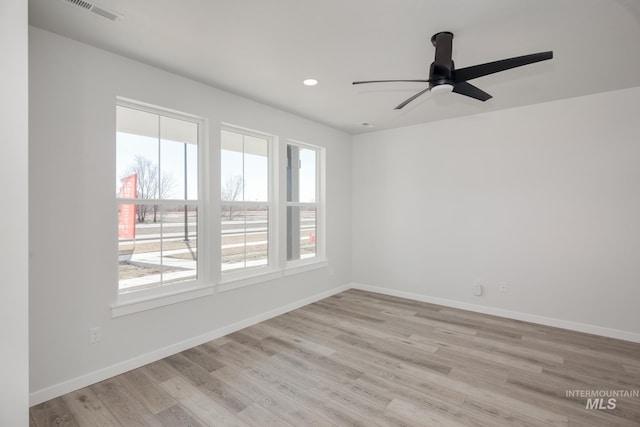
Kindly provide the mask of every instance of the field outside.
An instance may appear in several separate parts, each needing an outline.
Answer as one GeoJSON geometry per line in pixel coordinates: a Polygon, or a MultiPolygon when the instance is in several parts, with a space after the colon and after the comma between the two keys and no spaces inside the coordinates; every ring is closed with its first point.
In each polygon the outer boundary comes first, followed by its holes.
{"type": "MultiPolygon", "coordinates": [[[[197,275],[197,215],[195,211],[187,212],[187,229],[185,234],[185,211],[162,212],[156,224],[149,219],[144,223],[136,223],[136,239],[119,239],[119,280],[121,292],[125,292],[148,288],[175,282],[195,279],[197,275]]],[[[266,211],[233,211],[224,213],[221,217],[221,271],[227,272],[242,268],[255,267],[268,264],[268,215],[266,211]]],[[[315,212],[303,211],[300,217],[300,258],[313,257],[316,251],[315,236],[315,212]]]]}

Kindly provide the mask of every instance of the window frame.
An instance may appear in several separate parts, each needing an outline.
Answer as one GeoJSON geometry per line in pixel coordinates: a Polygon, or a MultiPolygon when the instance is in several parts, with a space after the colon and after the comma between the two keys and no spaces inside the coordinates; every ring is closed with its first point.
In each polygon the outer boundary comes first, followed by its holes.
{"type": "Polygon", "coordinates": [[[286,247],[283,256],[284,267],[286,275],[328,266],[328,261],[326,257],[326,195],[325,191],[326,185],[326,148],[292,139],[286,139],[283,149],[284,165],[288,164],[288,145],[311,150],[316,152],[315,172],[316,202],[296,202],[288,201],[286,195],[286,187],[288,183],[285,169],[284,184],[285,195],[283,199],[284,224],[285,223],[283,241],[286,245],[289,240],[287,234],[287,209],[289,206],[306,207],[315,207],[316,211],[316,255],[313,257],[288,260],[286,247]]]}
{"type": "Polygon", "coordinates": [[[222,242],[221,223],[218,221],[219,231],[219,249],[220,253],[218,261],[219,270],[218,291],[222,292],[270,280],[281,276],[281,269],[279,259],[279,223],[278,184],[278,151],[279,141],[277,136],[267,133],[228,123],[222,123],[219,132],[220,138],[219,151],[222,152],[222,132],[224,131],[267,140],[268,170],[267,201],[222,201],[222,159],[220,155],[218,175],[220,179],[220,185],[218,189],[218,198],[220,211],[227,205],[251,207],[258,205],[266,205],[268,210],[267,233],[267,264],[263,266],[244,267],[228,271],[222,271],[222,242]]]}
{"type": "MultiPolygon", "coordinates": [[[[215,289],[211,282],[211,271],[206,260],[211,256],[209,237],[211,231],[209,221],[210,203],[209,166],[208,121],[203,117],[122,97],[116,97],[114,113],[119,106],[192,123],[197,124],[198,146],[198,189],[197,200],[189,199],[145,199],[143,204],[152,205],[160,205],[161,207],[190,205],[197,206],[197,257],[196,278],[191,280],[162,284],[148,288],[123,292],[120,288],[119,280],[115,281],[116,300],[111,305],[112,317],[118,317],[191,299],[213,294],[215,289]]],[[[116,214],[120,205],[125,204],[141,204],[141,199],[131,199],[121,198],[116,195],[114,202],[116,214]]],[[[119,240],[117,230],[114,239],[116,255],[119,251],[119,240]]],[[[114,127],[117,133],[117,124],[114,117],[114,127]]],[[[114,131],[114,152],[116,147],[114,131]]]]}

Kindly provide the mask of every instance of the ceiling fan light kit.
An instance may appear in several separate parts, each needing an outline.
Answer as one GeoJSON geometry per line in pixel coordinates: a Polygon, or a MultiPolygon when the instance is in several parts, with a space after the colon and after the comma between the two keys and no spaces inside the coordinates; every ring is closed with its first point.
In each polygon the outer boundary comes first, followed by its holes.
{"type": "Polygon", "coordinates": [[[439,94],[443,94],[452,92],[454,87],[452,84],[447,83],[443,83],[438,85],[437,85],[430,88],[430,92],[435,95],[439,94]]]}
{"type": "Polygon", "coordinates": [[[401,109],[414,100],[427,92],[438,93],[452,92],[484,102],[493,97],[479,88],[467,82],[476,78],[553,58],[553,51],[548,51],[500,60],[459,69],[455,69],[452,57],[452,48],[453,32],[438,32],[431,37],[431,41],[435,48],[435,57],[430,67],[429,80],[381,80],[359,81],[353,82],[354,85],[377,83],[402,82],[415,82],[428,83],[428,87],[399,104],[395,109],[401,109]]]}

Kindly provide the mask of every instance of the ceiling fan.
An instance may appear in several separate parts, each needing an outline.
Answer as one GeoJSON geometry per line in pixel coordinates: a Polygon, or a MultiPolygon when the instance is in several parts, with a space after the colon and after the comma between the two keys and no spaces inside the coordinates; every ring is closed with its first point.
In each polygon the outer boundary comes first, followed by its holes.
{"type": "Polygon", "coordinates": [[[435,48],[435,58],[430,67],[429,80],[388,80],[354,81],[353,85],[376,83],[399,82],[417,82],[430,83],[427,88],[417,93],[400,104],[395,109],[401,109],[414,100],[429,91],[435,92],[453,92],[479,100],[484,102],[493,97],[467,81],[491,74],[553,58],[553,52],[549,51],[531,54],[467,67],[455,70],[452,58],[452,46],[453,32],[439,32],[432,36],[431,41],[435,48]]]}

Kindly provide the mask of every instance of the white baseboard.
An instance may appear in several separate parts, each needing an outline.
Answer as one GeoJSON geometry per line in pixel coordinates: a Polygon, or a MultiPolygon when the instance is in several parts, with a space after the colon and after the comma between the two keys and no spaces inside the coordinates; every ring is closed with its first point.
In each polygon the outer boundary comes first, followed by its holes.
{"type": "Polygon", "coordinates": [[[453,300],[431,297],[426,295],[386,288],[373,286],[357,283],[351,283],[352,288],[367,291],[418,301],[454,308],[487,314],[549,326],[624,340],[632,342],[640,343],[640,333],[603,327],[560,319],[513,311],[487,306],[467,303],[453,300]]]}
{"type": "Polygon", "coordinates": [[[347,284],[294,302],[217,329],[202,335],[191,338],[127,360],[72,379],[34,392],[30,394],[30,407],[65,394],[88,386],[104,380],[121,374],[180,352],[237,331],[304,306],[344,291],[350,289],[351,285],[347,284]]]}

